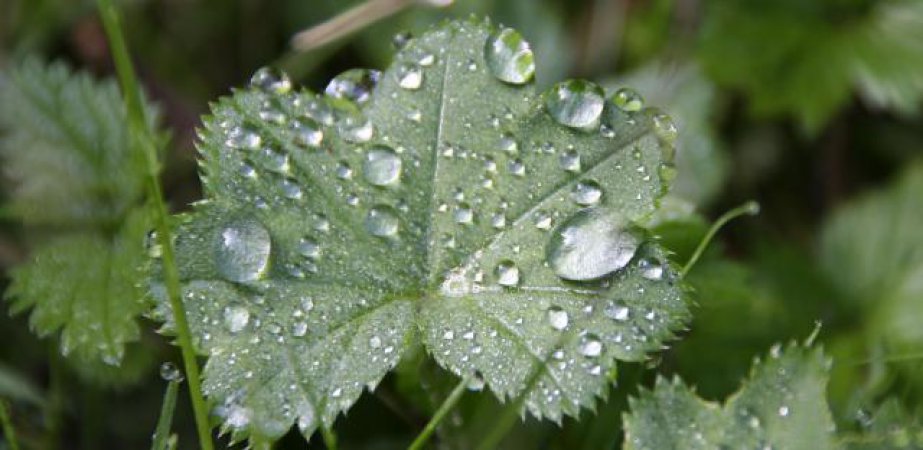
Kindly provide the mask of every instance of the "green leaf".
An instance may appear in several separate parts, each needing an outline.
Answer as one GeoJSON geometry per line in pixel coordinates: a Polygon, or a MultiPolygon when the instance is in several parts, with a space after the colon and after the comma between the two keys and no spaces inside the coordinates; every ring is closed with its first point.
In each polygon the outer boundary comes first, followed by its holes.
{"type": "Polygon", "coordinates": [[[923,333],[916,319],[923,313],[923,306],[919,300],[923,290],[920,276],[923,272],[923,210],[917,206],[923,191],[923,166],[916,164],[891,185],[877,192],[873,192],[842,208],[829,219],[822,230],[820,246],[821,265],[839,292],[872,318],[870,323],[874,333],[894,342],[911,344],[923,342],[923,333]]]}
{"type": "Polygon", "coordinates": [[[732,0],[711,4],[707,8],[703,25],[700,55],[707,72],[720,84],[742,90],[747,93],[752,111],[761,115],[789,114],[799,119],[807,131],[816,132],[849,100],[853,91],[857,91],[873,106],[890,108],[902,113],[916,113],[923,91],[923,80],[919,76],[923,63],[923,3],[911,0],[875,1],[863,0],[846,2],[829,0],[806,3],[796,0],[769,2],[751,2],[732,0]]]}
{"type": "MultiPolygon", "coordinates": [[[[31,309],[30,324],[38,334],[44,336],[61,331],[61,351],[75,360],[82,374],[107,373],[98,380],[108,383],[121,378],[112,368],[81,366],[102,361],[109,365],[120,365],[127,343],[139,339],[138,316],[146,310],[141,268],[147,259],[143,243],[148,221],[143,205],[142,179],[145,167],[130,151],[124,109],[114,82],[95,82],[86,74],[74,74],[62,64],[44,65],[36,60],[28,60],[8,70],[0,82],[0,128],[5,130],[0,146],[5,173],[15,184],[10,200],[10,212],[40,237],[29,262],[11,270],[13,280],[5,296],[11,299],[13,313],[31,309]]],[[[149,115],[153,127],[154,110],[149,115]]]]}
{"type": "Polygon", "coordinates": [[[659,377],[654,391],[643,391],[631,402],[631,413],[625,416],[626,437],[623,449],[655,449],[678,448],[689,449],[744,448],[825,449],[835,448],[833,437],[834,424],[824,396],[829,364],[822,352],[791,344],[784,352],[779,345],[773,348],[765,361],[755,361],[749,381],[722,405],[702,400],[676,377],[672,382],[659,377]]]}
{"type": "MultiPolygon", "coordinates": [[[[542,97],[531,84],[531,52],[517,34],[474,21],[446,23],[409,42],[370,92],[363,87],[377,76],[351,71],[332,81],[326,96],[290,91],[288,81],[261,70],[250,87],[217,102],[201,133],[202,170],[207,197],[178,229],[176,247],[190,323],[201,351],[209,355],[203,385],[236,438],[255,434],[276,439],[296,420],[307,437],[319,426],[328,426],[395,365],[412,339],[420,339],[437,362],[458,376],[474,376],[476,390],[485,384],[502,399],[525,395],[525,408],[536,416],[557,419],[590,407],[606,392],[616,359],[637,361],[662,348],[689,316],[680,285],[661,248],[633,225],[651,214],[665,187],[675,131],[666,116],[654,110],[630,111],[605,101],[596,85],[581,81],[562,82],[542,97]],[[536,385],[526,382],[540,370],[536,385]]],[[[168,303],[160,302],[158,316],[169,321],[168,303]]]]}
{"type": "Polygon", "coordinates": [[[852,450],[887,450],[916,449],[923,448],[923,426],[918,419],[907,413],[896,399],[892,398],[882,403],[872,415],[864,411],[859,419],[863,428],[861,433],[844,436],[845,449],[852,450]]]}

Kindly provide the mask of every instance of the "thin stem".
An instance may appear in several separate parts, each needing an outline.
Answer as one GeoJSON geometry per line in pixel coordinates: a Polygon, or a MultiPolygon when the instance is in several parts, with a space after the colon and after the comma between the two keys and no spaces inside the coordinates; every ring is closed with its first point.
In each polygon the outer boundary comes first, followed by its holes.
{"type": "Polygon", "coordinates": [[[321,431],[323,440],[328,450],[337,450],[337,438],[336,433],[333,431],[332,427],[322,426],[321,431]]]}
{"type": "Polygon", "coordinates": [[[118,13],[110,0],[97,0],[97,7],[108,37],[126,105],[133,136],[146,158],[148,172],[147,181],[148,196],[154,207],[157,234],[161,248],[165,282],[177,333],[177,339],[180,344],[201,450],[213,450],[213,446],[205,401],[202,394],[199,370],[191,337],[191,333],[180,293],[179,276],[175,260],[168,213],[159,179],[159,167],[157,151],[154,141],[147,127],[138,84],[130,59],[125,39],[122,33],[118,13]]]}
{"type": "Polygon", "coordinates": [[[462,379],[449,395],[442,403],[433,416],[413,442],[409,445],[408,450],[420,450],[427,442],[438,426],[462,397],[470,381],[470,376],[462,379]]]}
{"type": "Polygon", "coordinates": [[[169,443],[169,438],[180,382],[178,381],[169,381],[164,397],[160,414],[153,437],[152,450],[167,450],[169,443]]]}
{"type": "Polygon", "coordinates": [[[0,421],[2,421],[2,427],[5,439],[11,450],[20,450],[18,442],[11,419],[6,401],[0,399],[0,421]]]}
{"type": "Polygon", "coordinates": [[[394,14],[413,4],[415,0],[369,0],[326,21],[294,35],[290,43],[295,51],[305,52],[323,46],[349,35],[371,24],[394,14]]]}
{"type": "Polygon", "coordinates": [[[49,349],[49,385],[47,399],[43,413],[44,419],[46,426],[43,448],[47,450],[54,450],[60,447],[60,434],[62,420],[64,383],[64,370],[62,366],[63,363],[55,345],[49,349]]]}
{"type": "MultiPolygon", "coordinates": [[[[518,413],[521,411],[526,398],[538,382],[547,369],[548,357],[546,356],[542,363],[537,365],[528,379],[525,387],[518,397],[504,407],[491,430],[478,446],[476,450],[494,450],[516,422],[518,413]]],[[[562,335],[557,341],[555,348],[564,340],[565,335],[562,335]]]]}
{"type": "Polygon", "coordinates": [[[679,274],[681,278],[685,277],[701,256],[711,241],[720,229],[728,222],[738,217],[745,215],[755,215],[759,213],[760,207],[758,203],[751,200],[725,213],[716,220],[701,241],[688,261],[682,269],[679,274]]]}

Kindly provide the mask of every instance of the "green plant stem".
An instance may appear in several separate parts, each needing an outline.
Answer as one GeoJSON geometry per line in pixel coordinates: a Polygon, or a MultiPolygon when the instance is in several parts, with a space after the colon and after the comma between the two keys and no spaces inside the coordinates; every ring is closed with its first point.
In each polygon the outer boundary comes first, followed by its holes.
{"type": "Polygon", "coordinates": [[[97,6],[109,40],[113,57],[122,88],[133,136],[141,148],[146,159],[148,172],[147,183],[148,196],[154,207],[157,234],[162,248],[162,257],[165,283],[176,328],[177,338],[181,348],[201,450],[212,450],[213,446],[205,401],[201,390],[199,368],[192,342],[190,330],[180,292],[179,276],[175,260],[168,214],[159,180],[159,167],[157,151],[152,137],[147,129],[145,115],[141,101],[141,95],[130,59],[125,39],[122,34],[118,13],[110,0],[97,0],[97,6]]]}
{"type": "Polygon", "coordinates": [[[745,215],[755,215],[759,213],[760,207],[758,203],[754,201],[749,201],[741,205],[726,212],[716,220],[700,242],[690,258],[680,272],[680,277],[684,278],[700,258],[711,241],[720,229],[728,222],[738,217],[745,215]]]}
{"type": "MultiPolygon", "coordinates": [[[[532,372],[521,394],[503,408],[490,431],[477,447],[477,450],[495,450],[500,442],[513,426],[516,422],[518,414],[521,410],[526,398],[538,382],[542,375],[545,373],[550,355],[548,355],[532,372]]],[[[557,341],[554,348],[558,347],[564,340],[567,335],[562,335],[557,341]]]]}
{"type": "Polygon", "coordinates": [[[328,450],[337,450],[337,438],[335,433],[331,427],[323,426],[321,428],[322,437],[326,446],[328,450]]]}
{"type": "Polygon", "coordinates": [[[8,406],[5,400],[0,400],[0,421],[2,421],[2,427],[5,439],[11,450],[19,450],[20,448],[18,442],[9,412],[8,406]]]}
{"type": "Polygon", "coordinates": [[[65,386],[63,362],[58,351],[58,346],[54,345],[49,348],[49,385],[47,399],[43,413],[43,417],[46,425],[46,432],[43,441],[43,448],[47,450],[53,450],[59,448],[62,417],[64,392],[65,386]]]}
{"type": "Polygon", "coordinates": [[[462,379],[449,395],[442,403],[433,416],[420,433],[409,446],[407,450],[420,450],[427,442],[438,426],[462,397],[470,381],[470,376],[462,379]]]}
{"type": "Polygon", "coordinates": [[[152,450],[166,450],[168,447],[168,441],[176,403],[180,383],[177,381],[169,381],[164,397],[160,414],[153,437],[152,450]]]}

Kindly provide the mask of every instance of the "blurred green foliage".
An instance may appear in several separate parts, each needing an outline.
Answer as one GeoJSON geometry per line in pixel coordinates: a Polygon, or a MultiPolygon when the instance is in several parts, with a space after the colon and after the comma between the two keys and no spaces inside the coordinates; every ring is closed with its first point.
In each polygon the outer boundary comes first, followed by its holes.
{"type": "MultiPolygon", "coordinates": [[[[827,395],[843,444],[855,449],[914,448],[923,406],[923,346],[919,324],[923,306],[923,272],[921,266],[923,120],[917,115],[923,93],[923,3],[912,0],[781,0],[777,1],[597,0],[460,0],[446,9],[417,4],[318,51],[291,55],[287,43],[293,34],[361,2],[334,0],[235,0],[126,0],[118,3],[124,10],[130,47],[150,98],[159,105],[165,125],[175,137],[167,150],[164,180],[172,207],[179,212],[201,197],[192,145],[199,116],[216,97],[243,83],[261,65],[285,63],[298,82],[319,91],[334,74],[351,67],[383,68],[393,53],[391,37],[399,31],[419,32],[442,18],[480,14],[519,29],[535,48],[539,86],[570,76],[588,77],[612,86],[635,85],[649,101],[672,113],[680,128],[677,187],[656,218],[657,231],[682,265],[706,231],[709,219],[750,197],[764,204],[762,215],[729,224],[688,277],[696,303],[689,331],[654,360],[620,369],[619,384],[597,410],[557,424],[524,419],[507,435],[502,448],[616,448],[622,445],[621,418],[639,385],[651,388],[657,375],[678,375],[706,400],[721,400],[739,388],[754,357],[776,342],[806,339],[820,323],[817,341],[834,360],[827,395]]],[[[117,448],[147,448],[165,387],[149,362],[178,358],[175,350],[151,332],[157,325],[142,320],[137,342],[127,346],[128,383],[114,390],[87,381],[105,376],[58,359],[58,338],[37,339],[22,316],[0,318],[0,395],[11,401],[14,422],[24,448],[117,448]]],[[[85,0],[0,0],[0,92],[10,88],[10,70],[27,58],[67,61],[72,67],[104,77],[112,73],[107,47],[91,1],[85,0]]],[[[456,381],[431,363],[420,349],[336,424],[342,448],[402,448],[413,438],[456,381]]],[[[34,143],[9,144],[29,115],[14,115],[4,123],[4,183],[0,192],[0,287],[6,292],[16,269],[40,252],[45,239],[75,225],[69,215],[48,229],[25,220],[22,210],[39,217],[61,211],[57,193],[80,193],[69,178],[11,162],[39,154],[17,155],[34,143]],[[44,179],[57,188],[22,201],[22,185],[44,179]]],[[[439,448],[472,448],[504,408],[486,393],[468,393],[437,434],[439,448]]],[[[115,168],[88,176],[113,198],[137,198],[117,180],[115,168]]],[[[183,449],[195,441],[188,405],[181,395],[174,426],[183,449]]],[[[276,448],[304,448],[300,437],[292,432],[276,448]]],[[[50,145],[51,157],[72,158],[67,145],[50,145]]],[[[80,213],[96,215],[100,209],[68,201],[80,213]]],[[[324,447],[316,437],[309,446],[324,447]]]]}

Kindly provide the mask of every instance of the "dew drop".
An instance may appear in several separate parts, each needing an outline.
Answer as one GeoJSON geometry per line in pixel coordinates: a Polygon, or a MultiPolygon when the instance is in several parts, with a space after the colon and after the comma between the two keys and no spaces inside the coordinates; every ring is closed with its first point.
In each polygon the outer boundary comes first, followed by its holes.
{"type": "Polygon", "coordinates": [[[593,205],[599,202],[603,194],[601,186],[596,182],[592,180],[584,180],[577,183],[572,190],[571,195],[572,200],[576,203],[583,206],[588,206],[593,205]]]}
{"type": "Polygon", "coordinates": [[[469,380],[467,385],[467,389],[473,391],[480,391],[484,389],[485,383],[484,377],[480,371],[476,371],[469,380]]]}
{"type": "Polygon", "coordinates": [[[254,150],[260,147],[262,143],[262,139],[257,131],[247,126],[235,126],[228,131],[228,136],[225,144],[229,147],[244,150],[254,150]]]}
{"type": "Polygon", "coordinates": [[[500,150],[509,153],[515,153],[519,150],[519,145],[516,139],[513,135],[508,133],[504,133],[500,138],[498,146],[500,150]]]}
{"type": "Polygon", "coordinates": [[[581,168],[581,159],[579,153],[575,150],[568,150],[560,155],[559,160],[560,165],[562,169],[571,172],[579,172],[581,168]]]}
{"type": "Polygon", "coordinates": [[[348,142],[355,143],[361,143],[368,142],[372,137],[374,133],[374,129],[370,121],[360,116],[347,116],[338,123],[338,129],[342,138],[348,142]]]}
{"type": "Polygon", "coordinates": [[[626,266],[634,255],[640,243],[640,239],[634,234],[623,227],[624,222],[617,213],[593,209],[584,209],[575,214],[553,232],[547,248],[547,262],[559,277],[571,280],[590,280],[600,278],[626,266]]]}
{"type": "Polygon", "coordinates": [[[497,212],[491,216],[491,226],[497,229],[501,229],[506,226],[507,220],[505,214],[497,212]]]}
{"type": "Polygon", "coordinates": [[[291,81],[286,73],[270,67],[262,67],[253,74],[250,80],[250,86],[261,90],[268,93],[284,94],[290,91],[292,87],[291,81]]]}
{"type": "Polygon", "coordinates": [[[298,244],[298,252],[303,256],[309,258],[317,258],[320,254],[320,246],[318,242],[312,238],[306,237],[300,240],[298,244]]]}
{"type": "Polygon", "coordinates": [[[366,180],[370,183],[377,186],[385,186],[395,184],[399,179],[402,167],[402,163],[400,157],[389,147],[379,145],[372,148],[367,151],[363,167],[363,174],[366,180]]]}
{"type": "Polygon", "coordinates": [[[568,127],[584,129],[592,128],[597,126],[604,106],[604,91],[594,83],[583,80],[570,80],[554,85],[545,95],[545,105],[550,115],[558,122],[568,127]]]}
{"type": "Polygon", "coordinates": [[[664,271],[663,264],[655,259],[649,258],[645,258],[638,263],[641,270],[641,275],[646,279],[654,281],[662,279],[664,271]]]}
{"type": "Polygon", "coordinates": [[[628,88],[621,88],[612,95],[611,100],[620,110],[627,112],[636,112],[641,110],[644,105],[643,99],[639,93],[632,89],[628,88]]]}
{"type": "Polygon", "coordinates": [[[547,318],[550,325],[555,329],[560,330],[564,330],[568,325],[569,321],[569,317],[566,311],[560,307],[556,306],[551,306],[547,311],[547,318]]]}
{"type": "Polygon", "coordinates": [[[490,72],[501,81],[513,84],[525,84],[533,78],[535,70],[534,56],[529,44],[515,29],[505,28],[491,34],[485,44],[485,59],[490,72]]]}
{"type": "Polygon", "coordinates": [[[341,179],[347,180],[352,178],[353,173],[352,169],[344,160],[338,163],[336,170],[336,176],[341,179]]]}
{"type": "Polygon", "coordinates": [[[372,336],[369,340],[369,346],[374,349],[380,348],[382,344],[382,343],[381,339],[377,336],[372,336]]]}
{"type": "Polygon", "coordinates": [[[472,223],[474,218],[474,214],[473,210],[469,204],[464,202],[460,202],[455,208],[453,213],[453,217],[456,223],[463,224],[468,224],[472,223]]]}
{"type": "Polygon", "coordinates": [[[184,378],[182,372],[174,363],[170,362],[164,362],[160,367],[160,377],[166,381],[173,382],[181,382],[184,378]]]}
{"type": "Polygon", "coordinates": [[[364,103],[368,101],[374,88],[377,84],[381,76],[381,72],[375,70],[359,69],[350,69],[338,75],[329,82],[325,89],[325,93],[329,96],[340,99],[345,99],[357,103],[364,103]]]}
{"type": "Polygon", "coordinates": [[[285,197],[291,199],[296,200],[301,198],[303,194],[301,189],[296,182],[287,178],[285,178],[280,181],[280,189],[285,197]]]}
{"type": "MultiPolygon", "coordinates": [[[[659,138],[669,144],[675,143],[678,133],[678,131],[671,117],[665,113],[655,108],[649,108],[647,112],[652,122],[655,132],[659,138]]],[[[672,154],[670,154],[668,158],[664,158],[668,161],[672,161],[672,154]]]]}
{"type": "Polygon", "coordinates": [[[249,322],[250,316],[249,310],[243,306],[238,305],[236,306],[230,306],[225,308],[223,312],[224,323],[230,333],[235,333],[240,332],[246,327],[249,322]]]}
{"type": "Polygon", "coordinates": [[[546,212],[541,211],[536,214],[535,219],[535,225],[537,229],[544,230],[549,230],[552,226],[553,220],[551,215],[546,212]]]}
{"type": "Polygon", "coordinates": [[[399,87],[409,90],[417,90],[422,86],[423,78],[423,71],[419,66],[413,65],[403,65],[398,68],[397,74],[399,87]]]}
{"type": "Polygon", "coordinates": [[[521,160],[517,159],[509,160],[508,167],[509,172],[513,175],[521,177],[525,175],[526,171],[525,164],[521,160]]]}
{"type": "Polygon", "coordinates": [[[214,255],[218,272],[226,279],[236,282],[247,282],[256,280],[262,277],[268,268],[271,249],[271,242],[269,232],[258,222],[254,220],[239,220],[223,228],[217,237],[214,255]]]}
{"type": "Polygon", "coordinates": [[[630,315],[630,310],[623,302],[619,301],[609,302],[604,310],[604,314],[611,319],[618,321],[623,322],[629,319],[630,315]]]}
{"type": "Polygon", "coordinates": [[[395,49],[400,50],[406,47],[409,42],[413,37],[411,33],[407,31],[403,31],[395,34],[392,38],[391,44],[395,49]]]}
{"type": "Polygon", "coordinates": [[[365,225],[368,232],[374,236],[385,237],[390,237],[397,234],[399,227],[399,221],[397,213],[393,207],[385,205],[376,205],[368,211],[365,221],[365,225]]]}
{"type": "Polygon", "coordinates": [[[314,120],[303,118],[293,122],[293,128],[294,140],[296,144],[305,147],[318,148],[322,143],[324,137],[324,133],[320,127],[314,120]]]}
{"type": "Polygon", "coordinates": [[[293,336],[298,337],[302,337],[306,335],[308,328],[307,322],[300,321],[292,325],[291,332],[293,336]]]}
{"type": "Polygon", "coordinates": [[[788,406],[783,406],[782,406],[778,409],[778,413],[780,417],[786,417],[790,414],[790,410],[788,406]]]}
{"type": "Polygon", "coordinates": [[[515,264],[515,263],[509,260],[502,260],[497,266],[495,270],[495,274],[497,278],[497,283],[503,286],[507,286],[509,287],[518,285],[520,281],[520,270],[515,264]]]}
{"type": "Polygon", "coordinates": [[[580,351],[584,356],[592,358],[598,357],[602,353],[603,347],[601,339],[595,334],[590,333],[583,336],[580,345],[580,351]]]}

